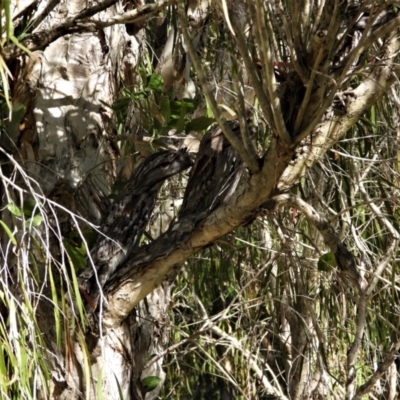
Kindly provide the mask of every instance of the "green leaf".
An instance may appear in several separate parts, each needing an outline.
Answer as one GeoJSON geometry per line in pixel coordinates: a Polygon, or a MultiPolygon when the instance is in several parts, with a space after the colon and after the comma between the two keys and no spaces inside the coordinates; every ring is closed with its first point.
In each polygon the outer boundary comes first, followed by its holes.
{"type": "Polygon", "coordinates": [[[118,392],[120,400],[123,400],[124,398],[122,391],[122,389],[120,383],[117,378],[115,374],[114,375],[117,385],[118,389],[118,392]]]}
{"type": "Polygon", "coordinates": [[[34,214],[32,213],[39,211],[37,204],[38,203],[34,200],[25,200],[23,206],[23,211],[25,216],[30,217],[34,214]]]}
{"type": "Polygon", "coordinates": [[[177,123],[176,129],[176,133],[178,134],[184,130],[185,126],[186,104],[183,104],[181,111],[180,117],[177,123]]]}
{"type": "Polygon", "coordinates": [[[133,93],[132,91],[131,95],[131,99],[134,100],[138,100],[147,99],[149,95],[146,93],[142,91],[133,93]]]}
{"type": "Polygon", "coordinates": [[[160,75],[156,74],[153,74],[148,77],[148,83],[147,88],[154,91],[160,89],[163,84],[163,79],[160,75]]]}
{"type": "Polygon", "coordinates": [[[112,107],[112,106],[105,102],[101,100],[99,100],[101,104],[102,104],[106,107],[111,109],[112,107]]]}
{"type": "Polygon", "coordinates": [[[153,121],[153,127],[155,132],[154,132],[151,134],[156,136],[157,135],[156,131],[157,132],[161,131],[163,127],[161,123],[158,118],[154,118],[153,121]]]}
{"type": "Polygon", "coordinates": [[[3,228],[10,240],[13,245],[17,245],[17,242],[11,231],[5,223],[1,220],[0,219],[0,224],[3,228]]]}
{"type": "Polygon", "coordinates": [[[161,380],[159,377],[155,376],[149,376],[145,378],[142,381],[143,387],[144,385],[145,392],[149,392],[153,390],[157,387],[161,380]]]}
{"type": "Polygon", "coordinates": [[[164,119],[166,125],[169,121],[171,117],[170,102],[171,101],[167,98],[164,98],[161,103],[160,107],[160,111],[164,119]]]}
{"type": "Polygon", "coordinates": [[[13,107],[11,115],[11,120],[13,124],[19,124],[24,116],[26,112],[26,111],[25,107],[21,104],[17,104],[13,107]]]}
{"type": "Polygon", "coordinates": [[[124,97],[117,100],[117,101],[113,103],[112,108],[115,111],[122,110],[126,109],[131,101],[132,100],[128,97],[124,97]]]}
{"type": "MultiPolygon", "coordinates": [[[[60,309],[59,307],[55,307],[53,308],[54,320],[54,327],[56,331],[56,342],[57,344],[61,349],[62,325],[60,313],[60,309]]],[[[52,269],[50,268],[48,269],[49,273],[49,277],[52,299],[54,304],[59,304],[57,290],[57,286],[54,279],[52,269]]]]}
{"type": "Polygon", "coordinates": [[[319,260],[318,261],[318,270],[327,272],[329,271],[337,266],[337,264],[335,256],[333,252],[329,252],[321,256],[319,260]]]}
{"type": "Polygon", "coordinates": [[[7,206],[8,210],[14,215],[20,217],[22,216],[22,212],[20,208],[19,207],[14,204],[16,203],[10,202],[12,203],[8,203],[7,206]]]}
{"type": "Polygon", "coordinates": [[[189,99],[188,100],[174,101],[170,102],[171,116],[172,118],[179,119],[181,116],[183,110],[185,112],[185,114],[193,112],[195,107],[194,103],[195,102],[189,99]]]}
{"type": "Polygon", "coordinates": [[[187,113],[193,113],[196,107],[196,101],[193,99],[184,99],[180,101],[183,102],[187,111],[187,113]]]}
{"type": "Polygon", "coordinates": [[[33,218],[29,218],[25,223],[26,228],[27,227],[33,225],[31,226],[37,227],[41,224],[42,220],[42,217],[39,213],[37,216],[36,214],[33,218]]]}
{"type": "Polygon", "coordinates": [[[185,129],[186,133],[190,133],[192,131],[198,131],[196,132],[202,131],[209,127],[212,123],[216,122],[216,119],[203,116],[194,119],[187,123],[185,129]]]}
{"type": "Polygon", "coordinates": [[[32,243],[36,251],[36,252],[35,256],[32,252],[30,255],[31,259],[31,262],[33,266],[32,271],[36,273],[37,271],[37,265],[36,261],[38,258],[40,262],[44,263],[46,260],[46,258],[42,244],[40,243],[34,235],[31,235],[30,239],[32,240],[32,243]]]}
{"type": "Polygon", "coordinates": [[[85,268],[86,266],[86,253],[83,248],[85,246],[81,247],[78,247],[74,246],[66,240],[64,240],[63,243],[68,255],[70,258],[75,269],[75,271],[78,271],[85,268]]]}
{"type": "Polygon", "coordinates": [[[83,235],[83,237],[90,248],[94,243],[96,238],[96,234],[94,230],[90,228],[88,228],[80,231],[74,230],[76,231],[71,231],[68,235],[69,242],[77,242],[82,243],[81,247],[83,254],[87,254],[81,235],[83,235]]]}
{"type": "Polygon", "coordinates": [[[97,391],[97,399],[102,400],[103,386],[102,388],[103,382],[103,369],[101,368],[98,373],[97,378],[96,393],[97,391]]]}
{"type": "Polygon", "coordinates": [[[374,126],[376,126],[376,107],[374,106],[371,107],[370,118],[370,123],[374,126]]]}

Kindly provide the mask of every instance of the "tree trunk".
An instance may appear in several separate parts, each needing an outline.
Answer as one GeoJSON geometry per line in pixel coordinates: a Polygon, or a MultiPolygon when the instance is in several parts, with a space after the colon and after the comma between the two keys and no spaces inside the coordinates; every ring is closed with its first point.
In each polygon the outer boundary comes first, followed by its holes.
{"type": "MultiPolygon", "coordinates": [[[[133,79],[140,49],[139,36],[128,33],[128,25],[120,24],[89,32],[74,33],[63,36],[48,45],[43,52],[35,51],[31,58],[23,56],[19,58],[15,70],[15,87],[13,93],[13,103],[25,105],[26,113],[23,124],[10,127],[10,139],[19,146],[15,153],[26,168],[26,173],[37,181],[40,193],[93,223],[99,224],[108,206],[107,196],[118,173],[117,158],[121,153],[115,141],[116,133],[112,118],[112,112],[105,104],[113,105],[122,83],[129,84],[133,79]]],[[[167,307],[170,300],[171,281],[167,281],[148,296],[117,328],[107,329],[94,317],[90,326],[73,333],[68,316],[64,321],[65,336],[61,347],[57,341],[54,316],[51,304],[45,300],[38,302],[38,320],[47,346],[58,358],[50,360],[54,372],[50,392],[51,397],[75,399],[86,397],[93,399],[100,395],[95,392],[100,390],[104,399],[144,399],[144,391],[141,381],[146,376],[159,376],[162,382],[145,399],[156,398],[164,377],[161,358],[144,370],[145,363],[163,349],[169,338],[167,307]],[[89,378],[87,374],[88,366],[92,370],[89,378]]],[[[85,10],[87,2],[79,1],[59,3],[36,28],[35,32],[55,30],[60,20],[64,22],[85,10]]],[[[55,230],[60,229],[56,238],[52,235],[50,252],[59,254],[63,239],[75,229],[68,213],[55,208],[56,212],[52,222],[55,230]]],[[[123,2],[116,3],[98,14],[101,21],[122,14],[123,2]]],[[[48,278],[48,264],[41,264],[40,275],[44,283],[48,278]]],[[[65,263],[53,271],[54,276],[61,275],[67,276],[65,263]]],[[[48,281],[43,293],[51,299],[51,287],[48,281]]],[[[75,307],[71,303],[68,308],[71,318],[75,307]]],[[[43,387],[42,398],[46,397],[43,387]]]]}

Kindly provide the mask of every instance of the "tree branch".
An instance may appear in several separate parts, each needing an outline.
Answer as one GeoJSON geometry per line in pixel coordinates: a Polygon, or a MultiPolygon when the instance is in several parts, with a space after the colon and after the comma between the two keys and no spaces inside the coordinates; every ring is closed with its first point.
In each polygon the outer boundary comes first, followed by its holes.
{"type": "Polygon", "coordinates": [[[359,400],[364,395],[371,391],[376,383],[389,368],[397,357],[400,349],[400,340],[395,343],[383,362],[379,365],[377,369],[367,382],[360,386],[352,400],[359,400]]]}
{"type": "Polygon", "coordinates": [[[301,4],[303,10],[299,10],[300,3],[296,2],[293,3],[293,14],[291,23],[294,25],[289,24],[284,11],[284,7],[281,0],[279,0],[279,5],[274,7],[274,12],[279,16],[282,23],[283,29],[288,45],[291,57],[290,61],[293,65],[303,84],[306,85],[309,78],[309,73],[302,65],[304,61],[301,56],[304,45],[302,42],[302,35],[299,33],[303,31],[300,26],[301,18],[305,11],[305,3],[301,4]]]}
{"type": "Polygon", "coordinates": [[[248,74],[253,88],[255,92],[259,102],[262,110],[265,115],[267,121],[273,121],[272,111],[267,97],[262,87],[262,84],[255,71],[254,64],[249,55],[248,48],[243,34],[240,29],[235,17],[232,19],[232,23],[235,34],[234,38],[238,47],[240,54],[243,59],[246,69],[247,74],[248,74]]]}
{"type": "Polygon", "coordinates": [[[326,245],[331,249],[335,256],[339,269],[346,275],[359,291],[363,291],[367,286],[367,282],[361,275],[357,268],[355,259],[353,255],[346,247],[339,238],[327,220],[317,213],[317,212],[314,208],[299,197],[288,194],[283,194],[274,197],[267,201],[264,205],[268,210],[275,209],[282,206],[290,206],[294,207],[303,213],[309,221],[311,223],[317,228],[323,237],[326,245]]]}
{"type": "MultiPolygon", "coordinates": [[[[31,51],[42,49],[59,38],[68,34],[97,30],[107,26],[118,24],[141,22],[155,15],[164,9],[174,1],[172,0],[161,0],[157,3],[145,5],[122,15],[111,18],[105,21],[106,25],[102,26],[102,21],[96,20],[87,20],[92,16],[110,7],[118,2],[118,0],[106,0],[102,2],[84,10],[73,18],[68,19],[64,22],[48,30],[44,30],[34,33],[20,43],[31,51]]],[[[7,61],[25,54],[19,47],[9,44],[4,51],[3,58],[7,61]]]]}
{"type": "Polygon", "coordinates": [[[244,90],[243,73],[241,65],[238,65],[238,81],[235,85],[235,89],[237,93],[238,99],[237,113],[240,126],[241,137],[244,145],[249,154],[252,159],[258,159],[257,149],[251,137],[249,132],[248,125],[246,117],[246,110],[244,94],[244,90]]]}
{"type": "Polygon", "coordinates": [[[140,247],[119,269],[106,286],[107,296],[109,306],[104,315],[104,323],[110,327],[118,325],[140,301],[171,274],[177,266],[196,252],[247,221],[253,216],[254,212],[268,197],[275,187],[276,183],[275,178],[279,178],[291,156],[288,154],[278,160],[273,156],[276,152],[276,141],[273,140],[268,151],[270,155],[264,165],[261,173],[252,175],[249,181],[238,187],[228,202],[224,203],[203,220],[197,214],[185,216],[181,220],[174,222],[166,232],[148,246],[140,247]]]}
{"type": "Polygon", "coordinates": [[[370,47],[378,40],[382,38],[390,33],[395,32],[400,26],[400,15],[395,17],[388,22],[384,25],[380,27],[375,30],[363,40],[357,48],[356,53],[360,54],[370,47]]]}
{"type": "Polygon", "coordinates": [[[250,10],[256,30],[258,30],[258,35],[254,35],[259,41],[258,45],[262,56],[263,64],[264,79],[269,98],[271,105],[272,113],[274,124],[274,130],[285,145],[289,146],[292,142],[291,136],[287,130],[286,127],[282,112],[281,103],[278,95],[277,84],[273,67],[273,58],[267,34],[267,28],[265,24],[265,15],[264,6],[260,0],[257,0],[253,6],[250,4],[248,9],[250,10]]]}
{"type": "Polygon", "coordinates": [[[77,23],[78,25],[90,28],[101,29],[118,24],[122,24],[142,22],[148,19],[157,14],[164,9],[170,5],[174,3],[175,0],[159,0],[158,2],[151,4],[146,4],[135,9],[118,16],[112,17],[105,20],[91,19],[83,19],[84,17],[77,19],[77,23]]]}
{"type": "MultiPolygon", "coordinates": [[[[349,123],[351,126],[359,117],[359,116],[389,90],[393,82],[397,80],[396,75],[392,72],[393,67],[394,57],[398,52],[400,48],[400,42],[397,31],[395,31],[382,52],[381,58],[387,61],[387,65],[383,67],[379,67],[357,87],[354,91],[354,99],[350,101],[346,111],[346,115],[342,116],[340,120],[344,124],[349,123]],[[358,99],[360,95],[364,98],[362,100],[358,99]]],[[[314,130],[321,121],[323,116],[331,105],[332,100],[338,89],[345,79],[352,62],[359,53],[361,48],[364,44],[363,39],[360,44],[350,53],[350,57],[347,61],[346,66],[341,75],[334,84],[320,108],[308,125],[296,138],[296,144],[298,144],[314,130]]]]}
{"type": "Polygon", "coordinates": [[[214,97],[211,93],[200,60],[192,43],[192,39],[189,34],[188,25],[183,2],[178,2],[178,16],[181,26],[182,32],[188,51],[197,74],[198,80],[204,95],[211,107],[214,117],[221,128],[224,134],[234,148],[240,156],[243,162],[245,162],[251,172],[259,172],[259,166],[257,160],[251,157],[251,154],[246,149],[235,134],[232,131],[222,118],[218,105],[214,97]]]}
{"type": "Polygon", "coordinates": [[[32,31],[40,25],[40,24],[50,13],[59,3],[59,1],[57,0],[52,0],[50,1],[49,1],[45,8],[39,13],[41,14],[36,15],[36,17],[32,22],[32,28],[31,26],[32,31]]]}
{"type": "Polygon", "coordinates": [[[384,58],[388,61],[389,65],[382,67],[378,67],[367,77],[363,81],[358,87],[353,90],[354,96],[347,104],[346,114],[339,118],[335,117],[327,118],[321,121],[323,114],[327,112],[327,108],[331,105],[332,94],[329,95],[324,105],[307,128],[300,135],[296,137],[296,144],[301,145],[301,141],[309,136],[314,130],[314,136],[300,147],[303,151],[299,152],[294,162],[289,165],[283,176],[278,184],[278,189],[282,192],[288,190],[295,177],[300,178],[306,169],[312,165],[347,132],[349,128],[355,124],[363,113],[367,110],[388,92],[400,73],[400,67],[393,64],[394,57],[398,52],[400,48],[400,41],[396,36],[386,45],[384,58]]]}
{"type": "Polygon", "coordinates": [[[358,351],[362,342],[363,335],[365,330],[366,322],[367,301],[368,301],[367,297],[365,292],[361,292],[360,295],[357,306],[356,327],[357,327],[354,340],[348,350],[347,357],[347,372],[346,389],[346,393],[345,400],[350,400],[355,392],[356,378],[356,366],[358,354],[358,351]]]}

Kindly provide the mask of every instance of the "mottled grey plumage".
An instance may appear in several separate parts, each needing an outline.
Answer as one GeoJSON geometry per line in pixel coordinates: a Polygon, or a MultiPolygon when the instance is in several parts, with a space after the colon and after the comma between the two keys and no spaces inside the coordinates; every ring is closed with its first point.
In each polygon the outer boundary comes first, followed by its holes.
{"type": "MultiPolygon", "coordinates": [[[[195,163],[191,170],[182,205],[179,214],[180,218],[198,214],[199,218],[203,218],[227,200],[232,195],[236,188],[243,170],[243,164],[239,156],[224,136],[220,127],[217,125],[209,130],[202,139],[195,163]]],[[[234,133],[240,134],[240,126],[238,121],[231,121],[227,122],[234,133]]]]}
{"type": "Polygon", "coordinates": [[[93,266],[91,262],[80,275],[78,280],[81,288],[86,291],[96,306],[99,296],[100,290],[122,262],[127,258],[132,251],[139,243],[140,239],[153,211],[159,190],[166,179],[188,168],[192,163],[185,149],[176,152],[166,151],[156,153],[147,158],[136,170],[124,188],[115,199],[101,225],[101,232],[91,252],[93,266]]]}

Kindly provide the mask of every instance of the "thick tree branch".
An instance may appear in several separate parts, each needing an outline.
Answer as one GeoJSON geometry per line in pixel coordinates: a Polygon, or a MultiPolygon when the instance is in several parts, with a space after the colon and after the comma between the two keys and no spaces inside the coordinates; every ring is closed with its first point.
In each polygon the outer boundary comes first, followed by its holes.
{"type": "MultiPolygon", "coordinates": [[[[230,201],[216,210],[199,226],[195,226],[189,216],[173,224],[169,231],[147,247],[140,249],[127,263],[124,273],[115,278],[108,288],[112,291],[109,301],[110,307],[104,320],[112,326],[124,319],[131,309],[169,275],[177,264],[182,262],[203,247],[225,234],[231,231],[253,217],[255,212],[269,197],[276,190],[286,190],[296,183],[303,173],[346,133],[365,111],[388,91],[395,80],[398,71],[389,67],[383,67],[375,72],[355,89],[356,96],[348,105],[346,114],[339,119],[328,119],[317,126],[312,140],[290,151],[281,147],[277,139],[273,138],[269,148],[264,157],[264,164],[260,173],[253,174],[249,181],[240,186],[230,201]]],[[[389,44],[388,54],[397,54],[399,43],[396,39],[389,44]]]]}
{"type": "Polygon", "coordinates": [[[275,179],[279,178],[290,158],[289,154],[276,160],[276,140],[273,140],[268,152],[270,156],[268,161],[264,165],[261,173],[252,175],[249,181],[240,186],[230,200],[214,211],[205,220],[200,223],[198,215],[187,216],[172,224],[169,230],[148,246],[139,248],[137,252],[122,266],[106,287],[109,293],[108,299],[109,307],[104,316],[104,321],[107,326],[117,326],[140,301],[171,274],[178,265],[202,248],[241,225],[253,216],[254,212],[270,195],[276,184],[275,179]]]}
{"type": "Polygon", "coordinates": [[[124,14],[109,18],[105,20],[91,19],[86,19],[80,18],[77,22],[79,25],[97,29],[101,29],[118,24],[122,24],[142,22],[148,19],[157,14],[164,9],[170,5],[174,3],[175,0],[159,0],[158,2],[151,4],[146,4],[124,14]]]}
{"type": "Polygon", "coordinates": [[[200,225],[195,227],[191,218],[187,217],[173,224],[167,232],[150,245],[140,249],[126,264],[126,269],[113,279],[109,286],[110,293],[109,302],[110,307],[103,319],[110,327],[120,323],[134,306],[164,280],[174,270],[175,266],[187,259],[198,250],[239,226],[254,215],[255,210],[263,204],[275,189],[278,182],[278,188],[289,188],[296,182],[308,166],[321,156],[346,132],[349,127],[357,121],[358,117],[385,93],[395,79],[390,70],[384,75],[373,74],[367,81],[360,85],[364,90],[365,102],[359,103],[357,108],[350,103],[349,107],[355,110],[335,123],[332,119],[321,124],[313,141],[308,150],[298,156],[295,162],[289,165],[289,161],[293,158],[293,153],[285,152],[278,145],[277,140],[273,139],[264,159],[264,164],[261,172],[252,176],[248,182],[239,187],[235,194],[229,202],[216,210],[200,225]]]}
{"type": "Polygon", "coordinates": [[[99,236],[91,251],[91,261],[84,271],[79,276],[80,287],[91,295],[93,302],[92,308],[95,309],[101,288],[115,270],[130,253],[138,245],[145,228],[153,212],[159,189],[168,178],[189,168],[192,164],[188,153],[184,149],[176,152],[166,151],[155,153],[149,157],[137,168],[124,188],[120,192],[108,211],[108,215],[103,220],[101,228],[103,235],[99,236]]]}
{"type": "Polygon", "coordinates": [[[45,8],[40,12],[32,22],[32,31],[34,31],[42,22],[45,18],[47,18],[51,11],[53,11],[55,7],[59,4],[59,1],[55,0],[50,0],[52,1],[49,1],[45,8]]]}
{"type": "Polygon", "coordinates": [[[32,0],[31,2],[25,5],[25,8],[24,8],[15,14],[14,14],[12,18],[14,27],[14,29],[17,24],[18,26],[18,19],[19,19],[25,15],[29,14],[36,8],[39,1],[40,0],[32,0]]]}
{"type": "MultiPolygon", "coordinates": [[[[117,24],[128,23],[142,22],[162,11],[174,1],[172,0],[161,0],[157,3],[152,4],[148,4],[123,15],[107,20],[105,26],[102,26],[102,21],[96,20],[89,20],[87,19],[119,2],[118,0],[106,0],[102,2],[84,10],[73,18],[68,19],[64,22],[49,29],[34,33],[20,43],[31,51],[42,49],[59,38],[68,34],[90,31],[94,31],[103,27],[117,24]]],[[[25,54],[19,47],[11,44],[5,48],[3,58],[7,61],[25,54]]]]}

